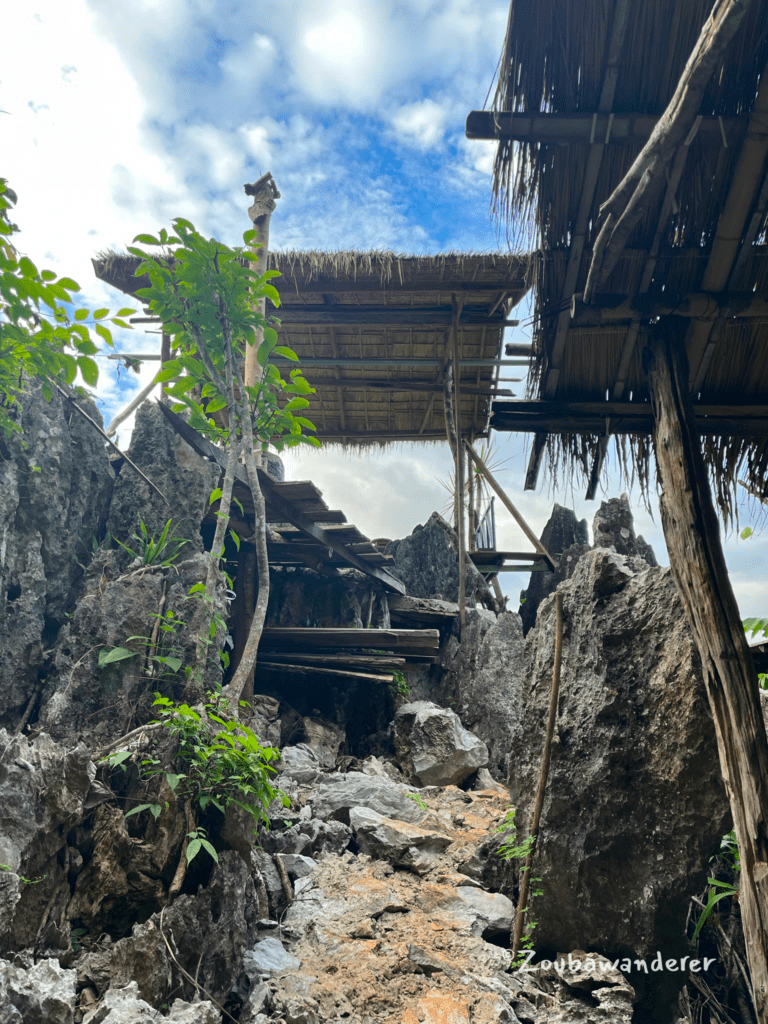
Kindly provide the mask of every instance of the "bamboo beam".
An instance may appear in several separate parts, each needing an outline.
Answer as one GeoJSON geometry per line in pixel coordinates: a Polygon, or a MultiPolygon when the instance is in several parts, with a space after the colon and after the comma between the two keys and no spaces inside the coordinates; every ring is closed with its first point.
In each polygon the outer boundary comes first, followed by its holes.
{"type": "MultiPolygon", "coordinates": [[[[490,426],[498,432],[511,432],[604,435],[609,425],[611,434],[650,434],[653,429],[653,418],[648,403],[557,403],[540,401],[524,402],[494,402],[490,426]]],[[[696,430],[703,436],[768,437],[768,406],[710,406],[696,405],[694,409],[696,430]]]]}
{"type": "MultiPolygon", "coordinates": [[[[662,237],[665,232],[667,222],[675,204],[675,197],[690,148],[688,137],[676,155],[669,177],[665,194],[653,239],[649,249],[638,289],[638,294],[646,294],[650,287],[656,268],[662,237]]],[[[640,319],[634,317],[628,329],[618,366],[617,375],[611,395],[615,400],[622,397],[636,344],[640,326],[640,319]]]]}
{"type": "MultiPolygon", "coordinates": [[[[396,366],[415,369],[444,369],[445,361],[438,359],[427,359],[403,357],[362,358],[342,356],[338,358],[328,357],[309,357],[301,359],[300,366],[305,367],[386,368],[396,366]]],[[[463,366],[491,368],[500,366],[515,367],[528,367],[528,361],[517,359],[470,359],[463,360],[463,366]]],[[[108,355],[109,360],[158,361],[162,357],[155,353],[138,353],[134,354],[121,353],[108,355]]],[[[274,362],[291,362],[280,356],[274,356],[274,362]]]]}
{"type": "MultiPolygon", "coordinates": [[[[702,280],[702,290],[717,292],[733,285],[735,269],[745,227],[752,207],[764,178],[766,161],[768,154],[768,66],[766,66],[750,117],[747,132],[719,221],[717,231],[702,280]]],[[[720,332],[717,325],[695,322],[690,325],[686,341],[691,377],[689,384],[692,390],[697,390],[701,385],[720,332]]],[[[742,240],[747,253],[755,235],[742,240]]],[[[756,233],[758,225],[752,224],[752,228],[756,233]]]]}
{"type": "Polygon", "coordinates": [[[458,332],[458,327],[462,309],[462,301],[455,294],[452,299],[453,315],[451,331],[454,372],[453,377],[454,406],[456,423],[455,466],[455,484],[457,499],[457,524],[459,559],[459,615],[462,632],[466,623],[466,546],[464,492],[464,453],[462,447],[463,432],[462,427],[461,383],[461,359],[458,332]]]}
{"type": "Polygon", "coordinates": [[[618,296],[601,295],[594,305],[585,305],[579,296],[574,296],[572,327],[599,326],[625,320],[642,320],[672,315],[682,318],[708,321],[708,331],[712,322],[721,317],[731,317],[745,319],[768,319],[768,299],[751,292],[698,291],[685,294],[671,301],[665,301],[653,296],[643,300],[638,293],[634,298],[617,301],[618,296]]]}
{"type": "MultiPolygon", "coordinates": [[[[606,70],[597,112],[607,115],[605,134],[593,134],[590,139],[590,151],[586,167],[582,192],[573,233],[561,296],[562,301],[569,300],[576,288],[587,232],[590,226],[590,216],[604,151],[608,142],[615,116],[611,113],[619,70],[619,65],[628,23],[629,0],[617,0],[606,59],[606,70]]],[[[549,366],[542,383],[542,394],[550,398],[555,394],[559,379],[565,343],[569,327],[569,309],[564,309],[558,316],[557,324],[549,366]]]]}
{"type": "Polygon", "coordinates": [[[660,512],[672,571],[699,654],[716,733],[722,773],[731,806],[741,859],[739,899],[758,1024],[768,1023],[768,741],[762,715],[756,675],[728,575],[715,510],[693,417],[688,385],[688,365],[679,329],[663,321],[650,332],[648,382],[655,414],[654,447],[662,493],[659,498],[660,512]]]}
{"type": "MultiPolygon", "coordinates": [[[[412,280],[401,280],[396,276],[383,281],[378,277],[366,279],[325,278],[321,276],[308,281],[297,281],[291,277],[291,270],[287,267],[281,279],[290,286],[290,291],[286,290],[286,297],[294,297],[298,292],[301,296],[333,294],[368,294],[386,297],[430,293],[450,295],[455,292],[465,293],[473,298],[488,293],[488,297],[501,291],[513,297],[513,305],[517,304],[531,288],[522,277],[497,277],[491,280],[462,282],[458,281],[449,282],[421,280],[417,277],[412,280]]],[[[523,266],[528,257],[523,255],[520,259],[523,266]]],[[[278,254],[275,258],[279,265],[280,258],[278,254]]],[[[498,264],[494,269],[498,272],[498,264]]]]}
{"type": "MultiPolygon", "coordinates": [[[[479,140],[516,140],[522,142],[545,144],[590,144],[596,138],[606,139],[605,145],[645,143],[649,139],[659,120],[658,116],[639,113],[617,114],[612,115],[604,111],[592,113],[529,113],[484,111],[474,110],[467,115],[465,133],[467,138],[479,140]]],[[[724,132],[730,143],[743,130],[745,122],[740,117],[702,117],[697,134],[720,141],[724,132]]]]}
{"type": "MultiPolygon", "coordinates": [[[[534,437],[525,479],[524,490],[531,491],[536,489],[538,477],[546,446],[547,436],[546,432],[537,432],[534,437]]],[[[492,418],[495,410],[492,409],[492,418]]]]}
{"type": "Polygon", "coordinates": [[[715,0],[713,10],[703,27],[670,102],[648,141],[618,186],[600,209],[600,229],[597,235],[584,293],[587,301],[591,301],[616,264],[633,229],[648,208],[656,199],[668,174],[668,167],[680,145],[691,131],[699,126],[698,116],[706,88],[724,52],[746,13],[750,0],[715,0]]]}
{"type": "Polygon", "coordinates": [[[520,513],[511,501],[501,486],[482,460],[477,454],[470,443],[465,441],[466,448],[473,461],[527,537],[531,542],[537,552],[545,557],[553,571],[556,567],[553,559],[541,541],[536,536],[520,513]]]}
{"type": "MultiPolygon", "coordinates": [[[[310,324],[314,326],[367,325],[371,326],[386,325],[404,327],[416,326],[437,328],[450,327],[452,320],[451,306],[429,306],[407,305],[402,307],[368,304],[355,305],[341,304],[298,304],[286,303],[279,307],[279,317],[282,325],[310,324]]],[[[498,308],[492,315],[484,306],[469,306],[461,316],[460,326],[485,326],[508,327],[519,326],[520,320],[508,319],[503,308],[498,308]]]]}

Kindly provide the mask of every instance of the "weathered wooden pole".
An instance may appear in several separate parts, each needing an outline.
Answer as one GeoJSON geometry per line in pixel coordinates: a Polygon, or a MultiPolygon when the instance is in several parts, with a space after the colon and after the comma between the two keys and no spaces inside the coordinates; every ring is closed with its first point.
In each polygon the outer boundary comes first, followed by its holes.
{"type": "MultiPolygon", "coordinates": [[[[255,182],[244,186],[246,194],[254,199],[248,211],[249,217],[257,233],[253,244],[255,249],[255,258],[251,265],[257,273],[263,274],[268,268],[269,231],[271,215],[276,206],[276,201],[281,195],[269,171],[255,182]]],[[[253,346],[246,346],[244,382],[247,386],[254,386],[260,369],[256,356],[260,345],[263,340],[263,331],[257,331],[253,346]]],[[[265,299],[261,298],[259,304],[262,315],[266,312],[265,299]]]]}
{"type": "Polygon", "coordinates": [[[740,906],[758,1024],[768,1024],[768,740],[759,702],[758,683],[729,579],[719,533],[719,527],[693,415],[688,385],[688,362],[683,341],[688,322],[669,317],[650,328],[644,357],[654,418],[654,449],[662,492],[659,500],[662,524],[672,570],[701,659],[707,693],[714,720],[722,774],[730,802],[741,859],[740,906]]]}
{"type": "Polygon", "coordinates": [[[451,333],[452,337],[454,410],[456,430],[455,465],[455,481],[457,500],[457,526],[459,557],[459,606],[460,624],[463,632],[466,620],[466,543],[464,489],[464,470],[465,460],[462,442],[461,370],[459,335],[459,320],[464,301],[452,295],[452,316],[451,333]]]}
{"type": "MultiPolygon", "coordinates": [[[[263,496],[253,494],[256,509],[256,534],[253,545],[244,545],[239,562],[236,586],[238,595],[235,605],[235,645],[232,658],[232,669],[236,670],[246,651],[257,609],[262,619],[265,614],[269,587],[269,580],[266,550],[266,522],[259,522],[258,508],[263,506],[263,496]],[[259,580],[259,598],[255,597],[259,580]]],[[[254,200],[247,213],[257,234],[253,244],[262,246],[255,250],[255,258],[250,265],[261,275],[268,269],[269,230],[271,216],[280,193],[269,171],[254,183],[244,185],[244,191],[254,200]]],[[[257,352],[263,340],[263,330],[256,330],[253,345],[246,345],[243,381],[246,386],[255,386],[263,369],[258,365],[257,352]]],[[[262,317],[266,314],[265,298],[261,298],[258,303],[262,317]]],[[[255,453],[257,467],[261,462],[261,452],[255,453]]],[[[250,687],[253,679],[253,670],[245,686],[250,687]]],[[[242,399],[244,412],[248,400],[243,394],[242,399]]]]}

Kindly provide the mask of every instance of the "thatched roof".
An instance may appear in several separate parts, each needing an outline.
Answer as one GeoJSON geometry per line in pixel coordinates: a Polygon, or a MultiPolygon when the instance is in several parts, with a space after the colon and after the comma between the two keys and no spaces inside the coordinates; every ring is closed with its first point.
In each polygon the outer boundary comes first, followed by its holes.
{"type": "MultiPolygon", "coordinates": [[[[768,189],[764,183],[768,152],[768,3],[752,2],[705,89],[697,120],[675,154],[663,192],[654,200],[630,235],[626,250],[588,307],[581,302],[600,217],[600,209],[629,169],[669,101],[711,9],[711,0],[536,0],[513,0],[493,114],[473,113],[467,128],[476,137],[498,137],[494,190],[496,210],[508,220],[511,234],[541,249],[535,268],[535,330],[529,397],[569,405],[568,416],[553,414],[538,430],[547,433],[550,463],[590,479],[605,431],[627,430],[623,444],[628,466],[648,482],[648,435],[628,429],[643,418],[637,404],[648,402],[642,359],[644,331],[655,316],[671,314],[690,317],[686,340],[694,401],[721,411],[719,432],[708,421],[705,455],[717,485],[721,508],[729,513],[738,468],[764,493],[768,456],[764,419],[768,410],[768,246],[768,189]],[[591,408],[579,421],[577,404],[607,402],[603,415],[591,408]]],[[[519,411],[496,404],[493,425],[508,430],[519,411]]]]}
{"type": "MultiPolygon", "coordinates": [[[[458,333],[462,372],[462,425],[466,436],[481,437],[487,435],[491,398],[509,387],[498,383],[503,330],[509,311],[528,290],[529,258],[506,254],[450,254],[434,256],[409,256],[386,252],[343,252],[291,251],[270,253],[270,267],[283,275],[275,280],[283,305],[273,312],[281,320],[280,339],[299,355],[305,374],[316,389],[308,415],[315,421],[321,441],[356,445],[445,439],[442,386],[452,314],[452,297],[462,304],[458,333]]],[[[97,277],[132,295],[145,283],[132,276],[138,262],[132,257],[108,252],[94,261],[97,277]]]]}

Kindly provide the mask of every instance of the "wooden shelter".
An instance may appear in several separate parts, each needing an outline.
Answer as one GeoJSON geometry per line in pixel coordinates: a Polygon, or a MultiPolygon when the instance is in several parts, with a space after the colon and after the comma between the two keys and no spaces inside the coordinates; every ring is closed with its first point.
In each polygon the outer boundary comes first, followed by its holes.
{"type": "MultiPolygon", "coordinates": [[[[520,359],[502,357],[502,338],[510,309],[519,302],[529,287],[529,258],[506,254],[452,254],[433,256],[404,256],[389,252],[343,252],[292,251],[270,253],[270,268],[282,273],[275,281],[283,304],[266,310],[280,320],[280,341],[297,352],[301,365],[316,391],[308,411],[321,441],[356,446],[413,441],[444,441],[443,380],[451,354],[451,330],[456,325],[462,381],[460,406],[463,437],[487,437],[492,399],[512,392],[506,384],[509,367],[520,365],[520,359]]],[[[147,283],[134,276],[137,258],[108,252],[93,262],[97,277],[131,295],[147,283]]]]}
{"type": "Polygon", "coordinates": [[[768,1024],[768,747],[754,670],[725,566],[715,505],[726,519],[733,514],[739,477],[759,497],[768,492],[768,4],[748,0],[648,0],[640,5],[618,0],[512,0],[494,111],[471,113],[466,127],[470,137],[499,139],[494,181],[496,209],[509,219],[511,233],[540,249],[535,269],[535,328],[528,401],[493,403],[493,427],[535,433],[525,487],[533,488],[546,450],[552,472],[583,477],[593,497],[612,434],[620,461],[648,487],[651,454],[655,455],[662,521],[672,569],[701,659],[741,856],[740,900],[757,1022],[768,1024]]]}
{"type": "Polygon", "coordinates": [[[528,397],[544,403],[537,407],[494,402],[492,424],[496,429],[536,431],[526,487],[533,488],[545,448],[552,467],[576,471],[593,497],[609,436],[619,437],[619,457],[648,484],[650,401],[642,355],[648,326],[662,315],[684,319],[689,382],[698,428],[706,438],[706,459],[721,510],[727,515],[733,511],[735,480],[740,473],[764,494],[768,455],[768,184],[764,181],[768,142],[768,4],[741,3],[742,23],[714,61],[695,110],[664,170],[663,180],[614,255],[614,264],[593,287],[588,306],[582,301],[599,232],[605,221],[600,209],[627,175],[664,114],[710,12],[710,0],[587,3],[544,1],[539,4],[513,3],[494,111],[473,111],[466,124],[469,137],[499,139],[495,170],[495,200],[498,212],[509,217],[511,233],[536,245],[534,354],[528,397]]]}

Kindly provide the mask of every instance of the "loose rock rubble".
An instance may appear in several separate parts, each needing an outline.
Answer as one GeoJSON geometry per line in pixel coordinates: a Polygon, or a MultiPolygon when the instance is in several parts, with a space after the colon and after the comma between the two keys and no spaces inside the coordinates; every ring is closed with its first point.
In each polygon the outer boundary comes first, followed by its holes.
{"type": "MultiPolygon", "coordinates": [[[[140,410],[130,456],[171,490],[192,538],[176,565],[135,571],[122,552],[96,542],[104,525],[128,540],[139,515],[155,531],[167,521],[167,505],[128,476],[61,406],[34,398],[25,412],[31,447],[0,463],[1,540],[0,705],[0,1024],[114,1024],[166,1020],[181,1024],[487,1024],[630,1024],[636,997],[626,975],[589,949],[646,955],[666,935],[681,943],[687,903],[728,825],[713,733],[696,658],[669,573],[634,533],[626,500],[605,504],[595,525],[596,548],[588,550],[586,525],[559,509],[549,530],[550,542],[565,545],[558,573],[530,585],[525,618],[499,609],[477,571],[466,577],[470,605],[461,637],[457,625],[458,569],[454,531],[437,515],[390,549],[411,594],[391,600],[355,571],[330,581],[309,570],[274,573],[270,623],[358,626],[428,622],[440,631],[439,663],[405,665],[404,689],[363,682],[298,682],[253,696],[250,724],[263,742],[282,748],[277,783],[291,805],[274,800],[258,833],[238,809],[204,819],[219,859],[198,855],[178,896],[169,895],[188,827],[184,809],[165,782],[158,817],[125,818],[126,808],[146,798],[136,773],[116,778],[96,763],[99,751],[137,726],[136,750],[145,750],[156,680],[135,660],[99,668],[98,650],[144,633],[164,598],[192,624],[176,639],[187,664],[200,610],[184,599],[208,566],[198,528],[219,470],[193,454],[154,410],[140,410]],[[511,972],[509,940],[518,892],[516,866],[498,856],[500,824],[514,801],[523,833],[535,793],[552,662],[554,585],[563,593],[566,617],[564,675],[539,857],[544,893],[536,905],[537,939],[557,962],[511,972]],[[45,471],[29,476],[32,455],[45,471]]],[[[222,680],[214,648],[204,671],[206,687],[222,680]]],[[[215,608],[226,617],[228,596],[222,581],[215,608]]]]}

